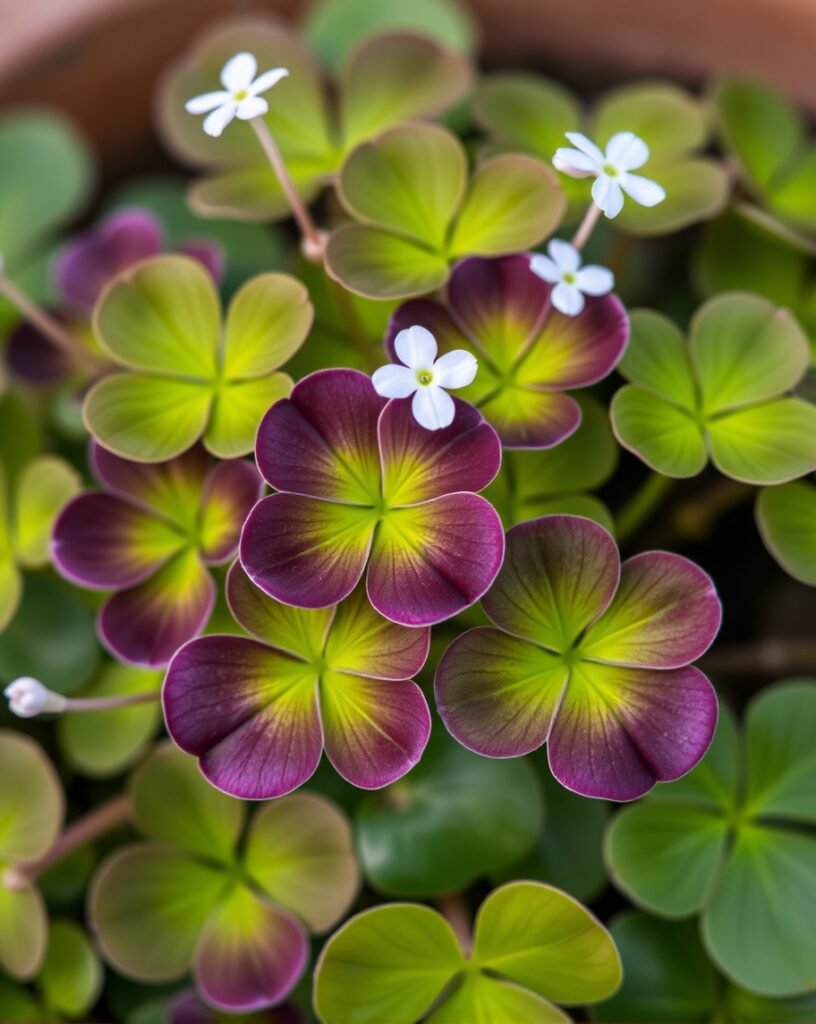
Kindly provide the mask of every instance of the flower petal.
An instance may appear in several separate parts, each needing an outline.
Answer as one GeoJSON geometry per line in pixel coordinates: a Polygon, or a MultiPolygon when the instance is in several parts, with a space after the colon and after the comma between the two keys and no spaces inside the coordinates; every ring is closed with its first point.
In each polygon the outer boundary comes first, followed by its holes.
{"type": "Polygon", "coordinates": [[[208,920],[196,950],[193,970],[200,990],[209,1003],[230,1012],[250,1011],[273,1006],[285,998],[294,987],[304,970],[308,959],[308,940],[303,927],[293,915],[257,896],[245,884],[239,884],[216,908],[208,920]]]}
{"type": "Polygon", "coordinates": [[[580,151],[593,159],[599,167],[604,161],[604,155],[600,148],[584,134],[577,132],[566,132],[565,135],[569,142],[580,151]]]}
{"type": "Polygon", "coordinates": [[[322,370],[303,378],[294,388],[289,398],[277,402],[262,419],[257,435],[256,456],[259,469],[267,481],[278,490],[359,504],[372,504],[378,500],[380,492],[380,465],[377,447],[377,420],[387,401],[378,395],[369,376],[354,370],[322,370]]]}
{"type": "Polygon", "coordinates": [[[531,271],[544,281],[552,284],[556,284],[561,281],[562,275],[562,271],[550,257],[536,252],[530,259],[530,267],[531,271]]]}
{"type": "Polygon", "coordinates": [[[228,60],[223,67],[220,76],[221,82],[225,89],[233,93],[246,89],[249,89],[257,72],[257,61],[253,54],[246,52],[240,52],[228,60]]]}
{"type": "Polygon", "coordinates": [[[363,574],[376,522],[373,509],[328,502],[291,494],[277,493],[262,499],[251,512],[244,526],[240,546],[240,558],[247,575],[261,590],[280,601],[305,608],[321,608],[338,602],[350,594],[363,574]]]}
{"type": "Polygon", "coordinates": [[[218,789],[242,799],[268,799],[286,794],[302,785],[314,772],[320,759],[323,741],[317,699],[317,674],[306,662],[248,638],[214,635],[199,638],[181,648],[169,666],[163,692],[163,703],[168,732],[181,749],[200,758],[201,771],[218,789]]]}
{"type": "Polygon", "coordinates": [[[437,357],[437,342],[433,335],[425,328],[419,325],[414,325],[399,332],[394,341],[394,348],[397,356],[403,364],[415,371],[430,368],[437,357]]]}
{"type": "Polygon", "coordinates": [[[553,164],[557,170],[574,178],[582,178],[599,174],[599,165],[595,159],[575,149],[561,147],[557,149],[553,157],[553,164]]]}
{"type": "Polygon", "coordinates": [[[614,288],[614,276],[611,270],[599,265],[587,265],[578,271],[576,277],[578,287],[586,294],[592,296],[602,296],[607,294],[614,288]]]}
{"type": "Polygon", "coordinates": [[[231,93],[225,90],[218,90],[193,97],[184,104],[184,108],[189,114],[198,115],[207,113],[227,103],[231,100],[231,93]]]}
{"type": "Polygon", "coordinates": [[[581,644],[582,655],[595,660],[646,668],[667,669],[682,667],[700,657],[713,642],[721,622],[721,608],[712,579],[694,563],[676,554],[654,551],[634,556],[622,564],[619,588],[610,606],[597,622],[591,626],[581,644]]]}
{"type": "Polygon", "coordinates": [[[713,736],[717,719],[717,699],[709,680],[694,667],[659,672],[582,661],[574,666],[548,742],[549,762],[553,774],[566,787],[585,796],[622,801],[634,800],[650,790],[657,781],[673,781],[691,770],[705,754],[713,736]]]}
{"type": "Polygon", "coordinates": [[[220,137],[224,130],[233,119],[237,112],[237,105],[234,101],[230,101],[212,111],[205,119],[202,126],[205,133],[210,136],[215,138],[220,137]]]}
{"type": "Polygon", "coordinates": [[[411,405],[413,415],[416,422],[429,431],[436,431],[450,426],[454,418],[456,409],[453,399],[440,387],[433,384],[419,387],[413,397],[411,405]]]}
{"type": "Polygon", "coordinates": [[[560,312],[567,316],[576,316],[583,311],[585,303],[584,297],[577,285],[561,281],[553,289],[551,297],[553,306],[560,312]]]}
{"type": "Polygon", "coordinates": [[[658,183],[641,176],[627,173],[620,178],[620,186],[624,192],[641,205],[645,207],[652,207],[662,202],[666,197],[666,192],[658,183]]]}
{"type": "Polygon", "coordinates": [[[413,394],[419,387],[416,372],[406,366],[397,364],[388,364],[377,369],[372,376],[372,382],[376,391],[380,396],[388,398],[406,398],[413,394]]]}
{"type": "Polygon", "coordinates": [[[269,108],[267,101],[259,96],[249,96],[238,103],[235,116],[241,120],[250,120],[256,117],[262,116],[268,112],[269,108]]]}
{"type": "Polygon", "coordinates": [[[456,389],[468,386],[475,378],[478,368],[478,363],[476,359],[471,353],[464,350],[454,350],[443,355],[437,359],[433,366],[434,382],[440,387],[446,389],[456,389]]]}
{"type": "Polygon", "coordinates": [[[256,96],[269,90],[281,80],[289,75],[289,69],[282,67],[277,67],[264,72],[254,80],[249,88],[251,95],[256,96]]]}
{"type": "Polygon", "coordinates": [[[547,250],[550,256],[562,272],[571,273],[575,273],[581,265],[581,256],[578,250],[570,243],[561,239],[552,238],[548,243],[547,250]]]}
{"type": "Polygon", "coordinates": [[[492,506],[484,499],[474,494],[456,492],[409,508],[391,509],[380,523],[374,541],[367,581],[369,599],[376,610],[391,620],[407,626],[432,625],[460,612],[480,598],[492,583],[501,565],[504,547],[501,521],[492,506]]]}
{"type": "Polygon", "coordinates": [[[498,433],[504,448],[549,448],[559,444],[577,430],[581,421],[581,408],[571,396],[524,387],[507,386],[483,403],[482,410],[485,416],[498,433]]]}
{"type": "Polygon", "coordinates": [[[236,552],[242,527],[250,511],[261,495],[263,484],[260,476],[254,466],[246,460],[236,459],[218,463],[208,477],[202,494],[198,531],[200,550],[205,561],[212,564],[223,562],[236,552]]]}
{"type": "Polygon", "coordinates": [[[394,343],[397,335],[403,330],[414,325],[422,325],[432,334],[443,351],[448,351],[468,345],[468,340],[458,325],[454,323],[447,308],[438,301],[427,299],[413,299],[403,303],[394,310],[389,321],[385,342],[386,353],[393,362],[398,361],[394,343]]]}
{"type": "Polygon", "coordinates": [[[353,785],[365,789],[379,789],[405,775],[420,759],[427,743],[431,727],[430,713],[422,690],[412,681],[387,681],[368,679],[348,673],[325,672],[320,681],[321,711],[327,757],[341,777],[353,785]]]}
{"type": "Polygon", "coordinates": [[[605,160],[620,170],[627,171],[634,170],[642,166],[648,161],[650,153],[647,145],[642,139],[631,131],[618,132],[610,138],[606,147],[605,160]]]}
{"type": "Polygon", "coordinates": [[[613,219],[619,214],[623,206],[623,194],[620,185],[605,175],[600,175],[592,185],[592,197],[594,202],[608,218],[613,219]]]}
{"type": "Polygon", "coordinates": [[[568,670],[562,659],[537,645],[493,627],[481,627],[462,633],[447,649],[440,660],[435,676],[434,691],[438,711],[447,729],[460,744],[479,754],[490,757],[517,757],[535,750],[546,742],[568,677],[568,670]]]}

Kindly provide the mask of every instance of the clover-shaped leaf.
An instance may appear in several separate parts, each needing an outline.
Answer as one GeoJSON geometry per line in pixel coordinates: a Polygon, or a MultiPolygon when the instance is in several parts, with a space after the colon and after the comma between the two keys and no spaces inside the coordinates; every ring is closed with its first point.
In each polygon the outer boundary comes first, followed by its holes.
{"type": "MultiPolygon", "coordinates": [[[[593,1020],[631,1024],[705,1024],[713,1019],[729,1024],[808,1024],[816,1010],[816,994],[785,1000],[767,999],[731,984],[717,974],[701,942],[693,923],[664,921],[639,912],[627,911],[611,921],[610,931],[623,959],[624,977],[621,989],[609,1000],[591,1009],[593,1020]]],[[[763,942],[763,936],[754,936],[757,942],[763,942]]]]}
{"type": "Polygon", "coordinates": [[[104,956],[120,971],[141,981],[156,982],[180,977],[192,968],[199,992],[209,1004],[233,1011],[258,1009],[279,1003],[296,984],[309,955],[306,930],[323,931],[341,916],[357,891],[357,876],[349,826],[339,811],[324,798],[305,793],[263,806],[244,829],[245,805],[213,789],[200,775],[193,759],[168,744],[160,746],[134,774],[130,787],[136,822],[150,840],[116,850],[99,869],[90,892],[90,916],[104,956]]]}
{"type": "Polygon", "coordinates": [[[711,299],[700,308],[692,322],[688,346],[676,326],[661,314],[643,310],[632,313],[632,337],[619,369],[631,383],[617,392],[611,407],[613,426],[620,442],[658,472],[675,477],[692,477],[702,471],[709,458],[723,474],[748,483],[777,484],[802,476],[816,467],[816,407],[807,401],[785,394],[797,385],[807,368],[809,357],[808,343],[793,316],[764,299],[750,294],[730,293],[711,299]]]}
{"type": "Polygon", "coordinates": [[[515,882],[493,891],[483,903],[476,917],[472,952],[463,950],[448,922],[433,909],[415,904],[389,904],[363,912],[346,923],[324,946],[315,976],[315,1008],[323,1024],[340,1024],[353,1019],[363,1024],[387,1020],[393,1024],[414,1024],[421,1019],[438,1024],[480,1020],[511,1020],[516,1024],[570,1021],[554,1003],[585,1004],[603,1000],[617,988],[621,975],[619,956],[608,933],[584,907],[559,890],[532,882],[515,882]]]}
{"type": "MultiPolygon", "coordinates": [[[[728,198],[728,185],[724,170],[715,160],[697,155],[706,144],[709,134],[703,105],[674,84],[656,81],[623,86],[603,96],[586,126],[589,134],[603,149],[612,136],[623,131],[633,132],[648,145],[650,156],[644,172],[664,187],[666,200],[649,209],[632,202],[625,205],[615,223],[633,235],[653,235],[671,232],[719,213],[728,198]]],[[[500,73],[487,77],[476,96],[475,108],[478,121],[487,129],[498,148],[530,153],[549,163],[557,148],[564,145],[564,133],[577,130],[583,121],[578,99],[561,86],[542,77],[528,74],[500,73]]],[[[585,181],[576,181],[562,176],[561,181],[571,200],[571,211],[576,213],[589,202],[589,187],[585,181]]]]}
{"type": "Polygon", "coordinates": [[[409,778],[365,799],[358,807],[356,822],[357,847],[366,879],[378,889],[392,895],[420,897],[461,890],[479,878],[509,865],[527,853],[541,828],[542,810],[536,779],[527,763],[519,761],[490,762],[465,750],[439,729],[433,732],[429,746],[409,778]]]}
{"type": "Polygon", "coordinates": [[[800,828],[816,821],[816,802],[810,782],[816,761],[812,740],[816,716],[816,685],[793,681],[763,692],[749,706],[742,752],[730,717],[724,716],[711,750],[696,770],[674,786],[662,787],[641,803],[620,813],[610,825],[605,852],[614,880],[639,904],[666,917],[686,917],[699,913],[704,944],[720,969],[730,978],[750,990],[772,996],[791,995],[813,989],[816,943],[811,925],[816,909],[816,841],[800,828]]]}
{"type": "Polygon", "coordinates": [[[54,529],[53,554],[56,567],[65,577],[82,586],[115,592],[100,609],[98,622],[102,640],[116,656],[133,664],[164,666],[180,645],[202,630],[212,609],[216,589],[207,567],[228,560],[235,551],[243,521],[261,491],[261,481],[253,466],[242,459],[216,463],[198,446],[167,463],[147,464],[126,461],[95,444],[91,450],[92,469],[105,490],[86,492],[73,499],[61,512],[54,529]]]}
{"type": "Polygon", "coordinates": [[[64,811],[63,793],[54,769],[40,746],[26,736],[5,730],[0,730],[0,777],[3,781],[0,791],[0,967],[13,978],[28,979],[37,973],[45,955],[47,940],[47,914],[45,904],[38,890],[31,884],[8,884],[8,873],[18,864],[34,860],[46,853],[59,833],[64,811]]]}
{"type": "Polygon", "coordinates": [[[417,298],[397,307],[390,321],[385,344],[391,360],[397,362],[394,341],[399,332],[419,324],[435,336],[442,352],[468,349],[478,357],[479,369],[475,382],[460,391],[460,396],[474,404],[497,431],[505,448],[548,448],[559,444],[579,427],[582,411],[576,400],[563,392],[593,384],[609,374],[623,354],[628,336],[628,320],[622,303],[613,295],[589,299],[580,316],[564,316],[550,305],[551,286],[531,271],[529,256],[518,254],[495,259],[469,258],[456,265],[448,282],[446,302],[417,298]]]}
{"type": "Polygon", "coordinates": [[[312,322],[312,308],[305,288],[293,278],[280,274],[263,274],[249,280],[233,298],[222,327],[219,300],[212,278],[199,262],[184,256],[168,255],[152,258],[120,274],[104,293],[94,312],[95,331],[104,348],[123,371],[99,380],[85,397],[84,416],[90,432],[107,448],[121,456],[151,463],[175,457],[201,438],[206,448],[220,457],[229,458],[250,452],[259,420],[268,406],[291,390],[291,378],[277,370],[301,346],[312,322]]]}
{"type": "Polygon", "coordinates": [[[425,626],[444,620],[476,601],[488,589],[500,567],[503,548],[500,520],[490,504],[476,493],[494,479],[501,457],[499,439],[477,410],[457,399],[454,423],[444,429],[429,432],[415,423],[408,403],[381,399],[367,376],[352,370],[325,370],[310,375],[297,383],[290,398],[279,401],[265,416],[258,431],[256,459],[264,478],[279,492],[262,499],[249,515],[242,534],[240,556],[246,573],[261,589],[279,601],[305,608],[329,607],[347,597],[366,573],[367,596],[379,614],[405,626],[425,626]]]}
{"type": "Polygon", "coordinates": [[[534,750],[546,743],[551,771],[564,786],[584,795],[616,800],[631,800],[650,790],[655,782],[676,779],[692,769],[708,748],[717,720],[717,699],[707,678],[690,664],[712,643],[720,623],[720,607],[711,579],[693,563],[669,552],[645,552],[621,564],[613,538],[598,524],[582,517],[554,515],[519,524],[508,532],[504,566],[481,604],[494,625],[468,630],[451,644],[438,664],[435,682],[436,703],[446,727],[464,746],[488,757],[516,757],[534,750]]]}
{"type": "Polygon", "coordinates": [[[796,579],[811,586],[816,586],[816,486],[812,482],[801,480],[761,491],[756,502],[756,517],[764,541],[770,552],[787,573],[796,579]]]}
{"type": "Polygon", "coordinates": [[[464,96],[472,80],[469,60],[428,37],[403,31],[369,38],[350,57],[338,76],[336,109],[330,107],[321,77],[310,54],[286,26],[272,18],[235,19],[218,25],[198,41],[189,57],[169,74],[161,87],[159,101],[159,128],[165,142],[180,159],[211,172],[193,186],[189,199],[195,209],[205,215],[225,215],[264,220],[280,216],[288,210],[281,189],[249,125],[237,122],[217,140],[204,134],[198,121],[186,112],[183,105],[191,96],[212,91],[225,62],[238,52],[250,51],[262,67],[286,66],[290,75],[276,87],[276,101],[263,117],[283,156],[292,179],[306,201],[316,196],[324,184],[338,173],[346,156],[359,143],[407,119],[430,116],[446,109],[464,96]]]}
{"type": "Polygon", "coordinates": [[[345,162],[339,182],[339,195],[347,211],[358,223],[341,226],[330,237],[326,253],[327,271],[350,291],[380,299],[405,298],[435,290],[447,282],[453,261],[469,255],[494,256],[529,248],[542,240],[556,227],[564,211],[564,199],[551,168],[528,156],[507,154],[484,161],[468,179],[467,157],[460,141],[440,126],[418,123],[397,127],[358,147],[345,162]]]}
{"type": "Polygon", "coordinates": [[[312,611],[284,605],[255,588],[237,562],[230,571],[226,594],[235,619],[255,638],[212,635],[192,641],[177,653],[168,670],[163,697],[167,726],[173,738],[184,750],[197,756],[206,777],[222,791],[247,799],[264,799],[288,793],[303,784],[315,772],[324,747],[333,767],[351,784],[369,789],[380,788],[406,773],[420,758],[430,732],[430,717],[424,695],[411,679],[421,668],[428,654],[429,630],[403,627],[380,617],[368,603],[362,585],[338,606],[312,611]],[[218,717],[211,714],[212,706],[220,707],[218,717]]]}

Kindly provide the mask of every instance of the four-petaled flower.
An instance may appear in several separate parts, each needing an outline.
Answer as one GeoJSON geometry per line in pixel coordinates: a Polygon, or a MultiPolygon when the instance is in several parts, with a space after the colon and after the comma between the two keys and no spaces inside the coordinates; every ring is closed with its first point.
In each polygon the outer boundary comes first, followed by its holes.
{"type": "Polygon", "coordinates": [[[614,538],[599,524],[579,516],[553,515],[519,524],[508,531],[504,566],[481,604],[494,626],[473,628],[453,641],[439,662],[435,683],[437,706],[446,727],[460,743],[483,756],[515,758],[546,744],[552,774],[566,787],[585,796],[622,801],[636,799],[658,782],[675,780],[693,768],[707,751],[717,722],[717,698],[708,679],[690,664],[707,650],[719,629],[721,609],[712,581],[699,567],[681,556],[659,550],[638,554],[621,564],[614,538]]]}
{"type": "Polygon", "coordinates": [[[325,608],[348,597],[365,573],[367,594],[374,608],[389,620],[408,626],[432,625],[463,610],[487,591],[500,567],[504,548],[500,519],[491,504],[477,494],[495,477],[501,462],[500,439],[476,409],[457,399],[453,425],[431,432],[417,425],[406,402],[380,398],[369,377],[355,370],[323,370],[299,381],[289,398],[277,402],[263,418],[257,434],[256,459],[262,475],[278,492],[262,499],[250,513],[241,536],[240,559],[250,578],[266,593],[284,603],[306,608],[325,608]]]}
{"type": "Polygon", "coordinates": [[[420,425],[429,430],[437,430],[450,426],[455,416],[455,404],[445,389],[456,389],[468,386],[474,380],[478,366],[476,358],[466,350],[454,350],[437,359],[437,343],[430,331],[418,324],[398,332],[394,342],[395,353],[403,365],[388,364],[375,371],[371,379],[378,394],[386,398],[401,399],[412,396],[412,414],[420,425]]]}
{"type": "Polygon", "coordinates": [[[209,113],[203,123],[204,132],[213,137],[220,136],[229,123],[236,117],[240,120],[248,120],[268,113],[268,103],[259,95],[267,91],[290,73],[287,68],[279,67],[266,71],[256,78],[257,62],[254,56],[247,52],[241,52],[232,57],[223,67],[220,77],[224,89],[200,95],[188,100],[184,108],[191,114],[209,113]]]}
{"type": "Polygon", "coordinates": [[[623,208],[624,193],[641,205],[652,208],[666,198],[665,190],[656,182],[631,172],[643,166],[649,160],[649,149],[646,143],[632,132],[619,132],[612,136],[607,145],[605,153],[583,134],[576,132],[566,132],[566,138],[577,148],[558,148],[552,161],[557,170],[576,178],[595,176],[596,180],[592,187],[592,199],[608,218],[615,218],[623,208]]]}
{"type": "Polygon", "coordinates": [[[83,587],[116,591],[99,610],[100,637],[115,656],[130,663],[157,666],[166,664],[181,645],[199,633],[209,618],[216,591],[207,566],[227,561],[235,554],[243,521],[259,495],[262,484],[255,467],[243,459],[217,463],[198,447],[169,462],[154,464],[131,463],[94,444],[90,453],[93,472],[107,490],[82,493],[66,505],[55,524],[52,544],[54,565],[63,576],[83,587]]]}
{"type": "Polygon", "coordinates": [[[554,285],[551,295],[551,302],[558,311],[568,316],[575,316],[581,313],[585,306],[585,295],[600,296],[608,294],[614,286],[614,276],[610,270],[598,265],[581,266],[581,254],[576,247],[562,240],[552,238],[547,247],[548,255],[535,253],[530,259],[530,269],[543,280],[554,285]]]}

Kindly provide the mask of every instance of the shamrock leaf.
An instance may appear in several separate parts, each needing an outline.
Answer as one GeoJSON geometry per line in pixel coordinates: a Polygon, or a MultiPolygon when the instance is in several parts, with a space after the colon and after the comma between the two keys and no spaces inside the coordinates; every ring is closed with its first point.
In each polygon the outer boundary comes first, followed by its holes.
{"type": "Polygon", "coordinates": [[[180,160],[211,172],[192,187],[189,201],[199,214],[266,220],[284,215],[288,209],[277,180],[248,124],[236,123],[218,139],[209,138],[183,107],[190,97],[213,90],[224,62],[238,52],[252,52],[260,67],[286,66],[290,76],[276,87],[275,101],[263,118],[279,148],[298,191],[307,202],[318,195],[324,185],[339,172],[347,155],[357,144],[401,122],[442,112],[463,97],[469,89],[472,74],[469,60],[425,36],[402,32],[374,37],[355,50],[333,84],[337,94],[337,111],[329,107],[323,81],[311,55],[289,29],[274,19],[254,17],[222,22],[197,41],[189,57],[170,71],[159,92],[159,130],[166,144],[180,160]]]}
{"type": "Polygon", "coordinates": [[[439,913],[425,906],[410,903],[384,905],[364,912],[351,919],[326,943],[317,966],[315,980],[315,1007],[322,1024],[343,1024],[352,1018],[362,1024],[387,1020],[393,1024],[414,1024],[421,1019],[436,1024],[481,1020],[511,1020],[520,1024],[569,1021],[554,1003],[585,1004],[607,998],[620,984],[621,971],[618,953],[608,933],[584,907],[559,890],[532,882],[516,882],[495,890],[485,900],[476,916],[472,953],[462,949],[450,925],[439,913]]]}
{"type": "Polygon", "coordinates": [[[627,911],[612,920],[610,931],[623,959],[624,979],[621,988],[610,1000],[592,1008],[592,1019],[599,1021],[626,1024],[705,1024],[714,1019],[726,1024],[808,1024],[816,1009],[816,994],[788,1000],[767,999],[732,984],[718,974],[711,963],[692,922],[670,922],[651,917],[639,912],[627,911]]]}
{"type": "Polygon", "coordinates": [[[48,924],[45,904],[39,891],[31,884],[8,884],[8,873],[17,864],[35,860],[45,854],[57,838],[64,814],[64,797],[56,772],[40,746],[28,737],[15,732],[0,729],[0,778],[4,779],[0,792],[0,967],[13,978],[30,979],[40,970],[46,951],[48,924]]]}
{"type": "Polygon", "coordinates": [[[797,481],[779,487],[767,488],[759,493],[756,505],[756,517],[765,545],[777,561],[787,573],[796,579],[811,586],[816,586],[816,485],[807,481],[797,481]]]}
{"type": "Polygon", "coordinates": [[[461,890],[483,876],[516,861],[528,851],[542,827],[542,807],[536,780],[528,765],[520,761],[491,762],[472,754],[451,740],[443,730],[434,730],[429,746],[410,777],[364,799],[357,809],[356,838],[363,871],[368,881],[379,890],[393,895],[420,897],[461,890]]]}
{"type": "Polygon", "coordinates": [[[131,463],[94,444],[91,450],[92,469],[105,490],[86,492],[73,499],[63,510],[54,527],[53,550],[55,565],[63,576],[84,587],[116,591],[101,608],[98,621],[101,638],[115,656],[133,664],[155,666],[165,665],[180,645],[202,630],[212,610],[215,588],[208,567],[228,560],[236,549],[243,520],[261,492],[261,482],[253,466],[244,460],[216,463],[197,447],[168,462],[157,464],[131,463]]]}
{"type": "Polygon", "coordinates": [[[428,652],[429,630],[402,627],[381,617],[371,608],[361,585],[341,605],[319,610],[303,610],[283,605],[254,587],[237,562],[228,575],[227,596],[234,617],[255,639],[223,635],[205,636],[189,643],[176,654],[168,670],[163,695],[166,722],[171,736],[182,749],[199,757],[203,774],[219,789],[245,799],[266,799],[288,793],[302,785],[316,770],[324,745],[330,762],[344,779],[360,788],[378,789],[406,773],[420,758],[430,732],[430,716],[423,693],[411,679],[423,666],[428,652]],[[209,711],[214,705],[221,710],[215,719],[209,711]]]}
{"type": "Polygon", "coordinates": [[[730,717],[724,716],[709,753],[694,772],[675,785],[661,788],[639,804],[620,813],[611,823],[606,840],[607,862],[615,882],[641,906],[670,918],[700,914],[703,942],[720,970],[742,987],[769,996],[788,996],[813,989],[816,946],[811,925],[816,909],[816,841],[802,829],[816,819],[816,803],[810,783],[814,769],[813,730],[816,723],[816,687],[806,682],[790,681],[762,693],[749,704],[742,750],[730,717]]]}
{"type": "Polygon", "coordinates": [[[468,258],[455,267],[448,282],[446,303],[425,299],[410,300],[396,309],[389,324],[385,345],[392,362],[399,361],[393,345],[400,331],[419,325],[432,333],[443,352],[466,349],[477,355],[480,369],[474,382],[459,393],[473,403],[496,429],[505,448],[551,448],[575,432],[581,421],[580,405],[564,392],[596,383],[611,372],[624,351],[628,336],[628,320],[622,303],[613,295],[589,299],[582,313],[574,317],[561,314],[551,306],[551,286],[531,271],[529,257],[521,254],[495,259],[468,258]]]}
{"type": "MultiPolygon", "coordinates": [[[[603,95],[587,125],[587,132],[602,149],[619,132],[632,132],[647,144],[650,156],[643,173],[656,180],[666,192],[666,200],[648,209],[635,203],[626,203],[615,223],[630,234],[648,236],[668,233],[717,214],[729,197],[726,174],[718,162],[698,155],[707,143],[709,134],[704,106],[677,85],[656,81],[624,86],[603,95]]],[[[578,98],[561,86],[539,75],[512,73],[488,75],[475,98],[476,120],[490,133],[496,148],[529,153],[548,162],[565,142],[565,133],[577,131],[584,120],[578,98]]],[[[589,183],[561,176],[560,180],[570,199],[570,216],[577,215],[590,202],[589,183]]]]}
{"type": "Polygon", "coordinates": [[[416,123],[391,129],[372,141],[360,145],[345,162],[339,181],[339,198],[356,223],[342,226],[331,235],[326,252],[326,269],[341,285],[358,294],[381,299],[404,298],[432,291],[446,284],[454,261],[468,255],[494,256],[529,248],[547,236],[561,220],[565,202],[551,168],[526,155],[503,155],[484,161],[468,178],[467,157],[459,140],[440,126],[416,123]]]}
{"type": "Polygon", "coordinates": [[[250,452],[258,422],[268,406],[291,390],[291,378],[277,370],[300,347],[311,325],[313,312],[306,290],[296,279],[280,274],[263,274],[249,280],[232,299],[222,328],[219,300],[212,278],[199,262],[183,256],[167,255],[148,260],[120,274],[106,290],[95,310],[94,327],[104,350],[123,370],[96,383],[85,398],[84,415],[89,430],[105,447],[119,455],[145,462],[158,462],[179,455],[201,438],[207,450],[226,459],[250,452]]]}
{"type": "Polygon", "coordinates": [[[346,598],[366,573],[367,596],[379,614],[405,626],[423,626],[442,621],[474,603],[489,588],[501,564],[503,544],[500,522],[492,506],[476,493],[488,484],[499,469],[501,454],[497,435],[474,408],[456,399],[455,421],[446,429],[427,431],[414,422],[408,403],[381,399],[367,376],[352,370],[322,370],[298,382],[290,398],[279,401],[265,416],[258,431],[256,459],[263,476],[279,492],[261,500],[250,513],[241,536],[241,564],[255,584],[275,599],[304,608],[325,608],[346,598]]]}
{"type": "Polygon", "coordinates": [[[693,563],[669,552],[645,552],[621,564],[613,538],[599,525],[582,517],[554,515],[519,524],[508,531],[505,563],[481,605],[494,625],[467,630],[450,645],[439,662],[434,683],[437,706],[448,731],[466,747],[488,757],[516,757],[547,744],[550,768],[559,782],[582,795],[617,800],[633,800],[660,782],[680,778],[700,760],[708,747],[718,718],[716,697],[707,677],[689,664],[707,650],[719,628],[721,609],[711,579],[693,563]]]}
{"type": "Polygon", "coordinates": [[[262,806],[245,829],[245,806],[209,786],[199,773],[194,760],[164,743],[133,774],[130,789],[136,823],[149,840],[118,849],[102,864],[91,886],[89,913],[104,957],[126,976],[152,983],[181,977],[191,968],[200,994],[211,1005],[235,1012],[273,1006],[289,993],[305,968],[308,952],[306,928],[318,932],[328,929],[344,912],[356,893],[357,875],[348,824],[338,810],[324,798],[306,793],[262,806]]]}
{"type": "Polygon", "coordinates": [[[784,310],[757,296],[731,292],[708,301],[699,309],[692,322],[688,346],[671,320],[649,310],[632,313],[632,340],[618,369],[631,382],[616,394],[610,410],[617,439],[656,471],[672,477],[691,477],[702,471],[709,457],[723,474],[747,483],[778,484],[803,475],[816,467],[816,408],[809,402],[785,394],[801,380],[809,361],[808,343],[796,321],[784,310]]]}

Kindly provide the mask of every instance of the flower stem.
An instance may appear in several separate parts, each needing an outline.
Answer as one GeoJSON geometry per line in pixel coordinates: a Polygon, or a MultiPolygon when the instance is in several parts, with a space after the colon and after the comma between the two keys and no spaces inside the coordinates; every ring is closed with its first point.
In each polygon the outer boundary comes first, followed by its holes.
{"type": "Polygon", "coordinates": [[[121,794],[104,803],[73,823],[63,831],[47,853],[39,859],[7,868],[3,877],[3,883],[8,890],[18,890],[33,884],[41,874],[77,849],[95,840],[108,832],[126,825],[130,818],[130,798],[125,794],[121,794]]]}
{"type": "Polygon", "coordinates": [[[62,713],[108,711],[160,700],[160,691],[150,691],[121,696],[100,697],[92,698],[66,698],[62,713]]]}
{"type": "Polygon", "coordinates": [[[644,482],[626,503],[616,518],[616,535],[619,543],[624,543],[647,521],[660,505],[668,492],[676,483],[675,479],[652,471],[644,482]]]}
{"type": "Polygon", "coordinates": [[[265,121],[259,116],[249,121],[266,156],[277,177],[290,208],[301,232],[303,253],[310,262],[321,263],[324,255],[326,238],[316,227],[290,176],[280,151],[265,121]]]}
{"type": "Polygon", "coordinates": [[[463,897],[458,892],[442,896],[437,899],[437,907],[448,922],[455,934],[463,952],[467,956],[471,954],[473,944],[471,920],[467,906],[463,897]]]}
{"type": "Polygon", "coordinates": [[[0,292],[19,312],[22,316],[64,353],[73,362],[87,369],[97,371],[103,365],[90,354],[69,331],[53,317],[34,302],[0,270],[0,292]]]}
{"type": "Polygon", "coordinates": [[[593,201],[586,212],[579,226],[574,235],[571,243],[576,249],[581,250],[587,243],[591,235],[599,220],[602,211],[593,201]]]}

